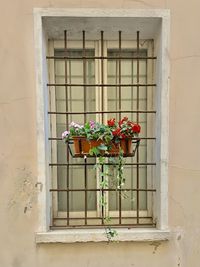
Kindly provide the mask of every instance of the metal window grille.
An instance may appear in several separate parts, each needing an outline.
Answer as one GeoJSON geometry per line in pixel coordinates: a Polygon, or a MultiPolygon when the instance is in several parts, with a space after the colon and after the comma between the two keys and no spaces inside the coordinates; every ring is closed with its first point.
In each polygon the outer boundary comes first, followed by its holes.
{"type": "MultiPolygon", "coordinates": [[[[154,227],[153,212],[144,214],[142,212],[140,200],[142,194],[147,196],[151,194],[151,206],[153,197],[157,190],[152,185],[148,187],[148,182],[145,187],[141,187],[140,178],[140,168],[144,167],[148,172],[148,168],[155,168],[156,164],[154,161],[150,162],[141,162],[140,157],[140,149],[138,149],[134,160],[128,160],[124,166],[135,170],[130,174],[135,176],[135,183],[128,187],[116,188],[109,187],[104,189],[96,187],[90,188],[89,175],[91,169],[95,163],[95,159],[85,158],[78,160],[72,157],[69,150],[69,147],[64,144],[60,136],[54,136],[52,117],[58,118],[64,116],[65,120],[65,129],[67,128],[73,117],[75,121],[77,116],[82,116],[84,124],[88,120],[93,116],[98,116],[102,123],[105,121],[105,116],[116,117],[120,119],[127,114],[134,117],[137,123],[140,123],[140,117],[145,115],[147,121],[149,115],[155,117],[156,113],[155,109],[141,109],[140,104],[140,91],[142,87],[145,90],[155,90],[156,84],[150,81],[147,71],[145,82],[140,82],[140,66],[141,62],[156,61],[154,54],[150,56],[140,48],[140,43],[139,32],[137,32],[136,43],[136,48],[133,48],[130,53],[124,53],[122,46],[122,32],[118,31],[118,48],[110,51],[110,53],[104,54],[104,31],[100,32],[100,53],[98,56],[86,47],[86,34],[84,30],[82,33],[82,49],[73,54],[72,50],[68,48],[67,30],[64,35],[63,49],[53,51],[52,55],[47,56],[47,60],[55,65],[57,61],[61,61],[64,65],[64,82],[57,82],[56,80],[47,84],[49,92],[49,99],[56,98],[55,90],[61,90],[64,96],[65,110],[60,110],[54,103],[53,108],[50,102],[48,114],[50,118],[50,134],[49,139],[51,147],[56,146],[56,153],[59,155],[59,149],[66,149],[66,159],[59,158],[59,156],[53,157],[55,152],[52,148],[51,162],[49,164],[51,171],[52,184],[50,191],[52,198],[52,220],[51,229],[55,228],[94,227],[104,227],[109,224],[113,227],[143,227],[145,226],[154,227]],[[103,206],[98,210],[97,199],[101,196],[107,195],[108,199],[111,193],[115,194],[115,214],[110,216],[111,222],[105,222],[105,213],[110,212],[103,206]],[[132,64],[136,64],[136,74],[129,83],[122,82],[122,60],[130,60],[132,64]],[[82,60],[82,83],[72,82],[72,77],[70,73],[69,66],[73,60],[82,60]],[[83,92],[83,102],[82,111],[74,111],[70,101],[70,94],[74,88],[83,92]],[[124,88],[130,88],[132,95],[133,89],[136,95],[135,100],[135,108],[127,109],[123,109],[122,102],[124,88]],[[94,88],[98,88],[101,100],[99,110],[88,110],[88,96],[94,88]],[[88,80],[87,68],[90,61],[97,62],[100,64],[100,79],[97,84],[93,79],[88,80]],[[109,60],[116,62],[117,72],[114,82],[105,81],[105,75],[106,71],[105,60],[108,64],[109,60]],[[70,180],[70,175],[75,167],[82,168],[83,184],[77,187],[72,186],[70,180]],[[110,110],[105,104],[104,100],[105,96],[105,88],[115,90],[116,96],[114,100],[116,104],[115,110],[110,110]],[[82,195],[83,212],[77,212],[75,217],[70,206],[70,200],[74,193],[77,199],[82,195]],[[132,207],[132,212],[123,210],[123,200],[125,194],[134,194],[135,198],[132,207]],[[65,185],[59,186],[59,168],[65,171],[65,185]],[[96,194],[94,198],[95,205],[91,204],[88,197],[90,193],[96,194]],[[63,194],[65,205],[59,208],[59,200],[63,194]],[[94,214],[90,213],[91,205],[96,206],[98,211],[94,214]],[[57,180],[54,185],[55,178],[57,180]]],[[[141,144],[151,142],[154,144],[148,147],[151,149],[155,146],[156,136],[140,136],[141,144]]],[[[72,179],[80,179],[80,177],[75,177],[72,179]]],[[[107,165],[112,165],[112,163],[107,162],[107,165]]],[[[55,69],[52,75],[55,75],[55,69]]],[[[133,201],[133,198],[128,201],[133,201]]]]}

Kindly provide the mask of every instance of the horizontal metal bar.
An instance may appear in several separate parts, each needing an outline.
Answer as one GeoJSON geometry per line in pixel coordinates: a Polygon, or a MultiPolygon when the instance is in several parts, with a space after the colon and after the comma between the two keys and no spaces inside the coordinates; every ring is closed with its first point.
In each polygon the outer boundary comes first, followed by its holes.
{"type": "MultiPolygon", "coordinates": [[[[54,217],[53,220],[67,220],[67,217],[54,217]]],[[[125,216],[120,217],[123,219],[137,219],[136,215],[135,217],[133,216],[134,217],[128,216],[127,217],[125,216]]],[[[70,220],[81,220],[83,219],[84,221],[85,217],[77,217],[75,218],[71,217],[70,220]]],[[[98,219],[96,220],[100,219],[99,220],[103,218],[101,217],[87,217],[88,220],[91,220],[89,219],[93,220],[98,219]]],[[[138,218],[142,219],[152,219],[152,217],[148,217],[142,216],[138,218]]],[[[109,216],[110,219],[119,219],[119,217],[111,217],[109,216]]]]}
{"type": "MultiPolygon", "coordinates": [[[[58,141],[63,141],[62,137],[49,137],[48,140],[53,141],[53,140],[58,141]]],[[[140,137],[140,140],[156,140],[156,137],[140,137]]]]}
{"type": "MultiPolygon", "coordinates": [[[[156,137],[140,137],[139,139],[142,140],[156,140],[156,137]]],[[[60,137],[61,138],[57,137],[49,137],[48,140],[53,140],[51,141],[55,140],[59,141],[63,141],[64,140],[60,137]]],[[[138,138],[133,138],[133,140],[137,140],[138,138]]]]}
{"type": "Polygon", "coordinates": [[[47,56],[46,59],[59,59],[57,60],[61,59],[76,60],[89,59],[87,60],[96,59],[101,59],[114,60],[125,59],[132,60],[136,59],[135,60],[139,59],[146,60],[146,59],[153,60],[158,58],[156,56],[152,57],[139,56],[131,57],[126,57],[120,56],[114,57],[98,56],[87,56],[77,57],[61,56],[47,56]]]}
{"type": "Polygon", "coordinates": [[[150,84],[138,84],[140,83],[132,84],[85,84],[87,83],[82,84],[78,84],[64,83],[47,83],[48,88],[49,87],[53,86],[56,87],[62,86],[65,87],[63,86],[76,87],[102,87],[100,88],[105,87],[135,87],[153,87],[158,86],[154,83],[150,84]]]}
{"type": "Polygon", "coordinates": [[[122,113],[120,114],[125,113],[151,113],[155,114],[157,112],[154,110],[148,110],[150,111],[142,110],[131,110],[133,111],[128,110],[124,111],[126,110],[116,110],[114,111],[93,111],[83,112],[85,111],[81,112],[59,112],[49,111],[48,114],[52,114],[65,115],[69,114],[73,115],[90,114],[109,114],[122,113]]]}
{"type": "Polygon", "coordinates": [[[119,188],[113,189],[106,188],[100,189],[101,188],[93,189],[88,189],[82,188],[84,189],[51,189],[48,191],[53,192],[85,192],[90,191],[97,192],[101,191],[116,192],[129,191],[133,191],[150,192],[156,192],[156,189],[137,189],[123,188],[117,189],[119,188]]]}
{"type": "MultiPolygon", "coordinates": [[[[53,166],[51,167],[56,166],[83,166],[88,165],[92,166],[96,164],[97,163],[49,163],[49,166],[53,166]]],[[[137,165],[145,166],[149,166],[153,165],[153,166],[157,164],[155,162],[149,163],[143,163],[137,162],[139,163],[124,163],[125,166],[139,166],[137,165]]],[[[104,165],[116,165],[113,163],[104,163],[104,165]]]]}
{"type": "Polygon", "coordinates": [[[104,228],[104,230],[107,227],[125,228],[123,227],[130,228],[134,228],[147,227],[151,228],[149,227],[155,228],[156,224],[154,223],[139,223],[137,224],[112,224],[102,225],[98,224],[88,225],[72,225],[64,226],[66,225],[60,226],[55,226],[57,225],[51,226],[50,225],[50,229],[59,229],[76,228],[88,228],[92,229],[97,228],[104,228]]]}

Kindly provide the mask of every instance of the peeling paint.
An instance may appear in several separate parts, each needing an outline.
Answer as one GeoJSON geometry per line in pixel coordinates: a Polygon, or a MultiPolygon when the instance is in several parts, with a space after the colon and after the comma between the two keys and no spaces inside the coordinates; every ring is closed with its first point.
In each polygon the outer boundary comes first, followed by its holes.
{"type": "Polygon", "coordinates": [[[158,249],[158,248],[161,244],[161,242],[156,242],[158,241],[150,243],[150,245],[154,247],[153,254],[155,254],[158,249]]]}
{"type": "Polygon", "coordinates": [[[37,182],[35,185],[36,188],[39,188],[39,191],[42,192],[43,186],[44,185],[40,182],[37,182]]]}
{"type": "Polygon", "coordinates": [[[178,241],[181,240],[182,237],[181,234],[178,234],[177,239],[178,241]]]}
{"type": "MultiPolygon", "coordinates": [[[[34,205],[37,201],[37,197],[38,191],[36,186],[34,182],[35,178],[34,178],[32,173],[28,168],[24,167],[20,168],[18,168],[16,172],[18,177],[14,178],[15,182],[14,187],[14,193],[12,193],[8,201],[8,209],[11,211],[18,210],[16,211],[20,213],[20,211],[25,214],[30,211],[31,211],[34,205]]],[[[40,185],[40,189],[41,191],[41,187],[40,185]]]]}
{"type": "Polygon", "coordinates": [[[178,261],[178,262],[177,266],[180,267],[181,265],[181,260],[179,256],[178,261]]]}

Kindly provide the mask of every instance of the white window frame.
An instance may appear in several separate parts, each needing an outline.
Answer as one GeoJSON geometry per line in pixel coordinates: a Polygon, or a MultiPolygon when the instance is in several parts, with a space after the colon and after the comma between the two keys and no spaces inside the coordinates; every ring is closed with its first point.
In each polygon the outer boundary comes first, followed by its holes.
{"type": "Polygon", "coordinates": [[[54,17],[97,17],[102,18],[106,17],[125,18],[134,18],[138,25],[143,22],[149,20],[149,24],[156,20],[157,28],[155,50],[158,58],[156,66],[157,99],[156,134],[157,138],[156,153],[156,160],[157,166],[155,186],[157,190],[156,195],[156,206],[155,210],[157,222],[157,229],[118,229],[118,241],[139,241],[162,240],[168,240],[170,236],[168,224],[168,134],[169,86],[169,59],[168,55],[169,47],[169,29],[170,15],[169,10],[135,10],[117,9],[113,10],[107,9],[68,9],[40,8],[34,10],[35,55],[36,65],[36,90],[37,104],[37,137],[38,159],[38,184],[41,184],[41,189],[38,195],[38,227],[36,235],[36,243],[58,242],[69,243],[73,242],[102,241],[106,241],[107,239],[103,229],[90,229],[49,231],[50,220],[51,216],[51,197],[49,191],[50,186],[49,171],[49,159],[50,155],[48,137],[48,115],[47,78],[47,65],[46,61],[47,41],[43,20],[43,18],[54,17]]]}

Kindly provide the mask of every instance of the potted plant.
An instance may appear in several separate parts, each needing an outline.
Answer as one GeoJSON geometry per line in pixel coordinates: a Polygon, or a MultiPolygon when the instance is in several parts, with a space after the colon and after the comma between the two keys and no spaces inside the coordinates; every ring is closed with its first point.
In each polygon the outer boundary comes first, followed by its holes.
{"type": "MultiPolygon", "coordinates": [[[[139,140],[138,135],[141,129],[140,125],[131,121],[126,117],[125,117],[118,122],[116,122],[115,118],[109,119],[106,124],[101,124],[97,122],[93,121],[88,122],[83,125],[73,122],[70,125],[69,130],[65,131],[62,135],[62,139],[67,143],[73,140],[75,156],[81,157],[94,156],[98,158],[94,167],[95,167],[100,176],[101,181],[100,186],[102,195],[99,205],[102,207],[107,205],[104,199],[104,190],[108,187],[108,183],[106,177],[112,176],[109,172],[106,157],[109,156],[108,161],[117,169],[115,182],[116,190],[120,190],[125,182],[123,171],[123,167],[125,162],[124,157],[129,156],[134,156],[136,149],[139,144],[139,140]],[[137,143],[134,151],[133,152],[132,143],[133,138],[137,138],[137,143]]],[[[108,241],[112,241],[117,234],[117,231],[107,226],[105,228],[106,234],[108,241]]],[[[110,221],[109,215],[103,218],[105,224],[110,221]]]]}
{"type": "Polygon", "coordinates": [[[107,124],[101,124],[97,122],[93,121],[88,122],[83,125],[73,122],[70,125],[69,130],[63,132],[62,137],[66,143],[72,138],[74,145],[75,156],[84,156],[93,155],[97,156],[103,154],[109,156],[115,156],[119,155],[121,148],[123,151],[123,155],[126,156],[132,155],[132,139],[138,136],[141,128],[140,125],[131,121],[126,117],[125,117],[117,123],[114,118],[107,121],[107,124]]]}

